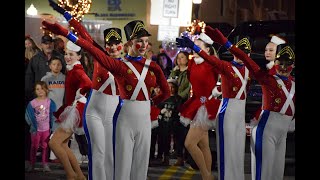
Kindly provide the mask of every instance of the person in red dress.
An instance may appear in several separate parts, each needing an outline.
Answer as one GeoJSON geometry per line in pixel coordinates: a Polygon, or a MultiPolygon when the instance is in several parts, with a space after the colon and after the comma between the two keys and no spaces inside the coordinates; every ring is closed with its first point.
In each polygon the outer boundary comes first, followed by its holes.
{"type": "Polygon", "coordinates": [[[81,54],[82,53],[81,48],[72,42],[68,40],[66,47],[66,51],[65,58],[67,65],[67,70],[65,84],[65,103],[54,114],[57,119],[59,125],[49,142],[49,145],[51,149],[63,165],[68,180],[85,180],[86,178],[83,173],[78,163],[77,159],[70,148],[69,149],[68,143],[73,133],[84,134],[82,119],[82,115],[86,101],[85,95],[90,89],[92,85],[90,78],[86,74],[80,62],[81,54]]]}
{"type": "MultiPolygon", "coordinates": [[[[213,177],[211,173],[212,157],[209,145],[209,141],[208,130],[215,128],[215,121],[220,104],[220,100],[214,96],[214,91],[218,78],[218,73],[212,65],[199,56],[199,51],[195,51],[193,58],[188,63],[187,76],[192,86],[193,94],[181,107],[180,112],[180,122],[187,126],[190,122],[190,127],[185,140],[185,146],[188,151],[196,163],[200,170],[201,175],[204,180],[211,180],[213,177]]],[[[212,46],[213,41],[208,36],[203,33],[201,33],[198,39],[196,39],[194,43],[205,53],[209,56],[215,56],[213,47],[212,46]]]]}
{"type": "MultiPolygon", "coordinates": [[[[249,71],[240,58],[234,55],[234,59],[230,62],[221,60],[214,56],[210,56],[202,50],[198,53],[202,57],[210,64],[214,67],[215,71],[221,74],[222,103],[222,107],[219,111],[216,127],[217,141],[218,142],[217,149],[219,162],[218,165],[219,179],[231,180],[235,179],[244,180],[244,165],[245,137],[246,133],[245,124],[245,109],[247,93],[252,75],[249,74],[249,71]]],[[[251,46],[247,36],[238,41],[236,45],[239,48],[249,56],[251,51],[251,46]]],[[[212,28],[206,25],[205,29],[205,33],[209,35],[212,28]]],[[[193,45],[189,47],[197,50],[196,45],[193,45]]],[[[193,43],[185,37],[185,41],[190,41],[189,44],[193,43]]]]}

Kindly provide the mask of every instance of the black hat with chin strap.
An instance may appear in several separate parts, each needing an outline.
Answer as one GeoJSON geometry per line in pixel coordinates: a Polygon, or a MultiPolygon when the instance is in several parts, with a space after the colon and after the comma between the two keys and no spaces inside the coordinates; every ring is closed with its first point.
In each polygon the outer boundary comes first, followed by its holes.
{"type": "Polygon", "coordinates": [[[122,40],[121,29],[117,28],[107,28],[109,29],[105,29],[104,32],[104,40],[105,44],[109,44],[113,42],[122,42],[122,40]]]}
{"type": "Polygon", "coordinates": [[[250,53],[251,53],[251,45],[248,37],[243,37],[245,38],[240,39],[236,44],[235,46],[240,49],[247,54],[250,53]]]}
{"type": "Polygon", "coordinates": [[[151,36],[147,30],[145,28],[143,21],[139,20],[134,20],[125,25],[124,29],[127,41],[132,40],[134,38],[138,38],[147,36],[151,36]]]}
{"type": "Polygon", "coordinates": [[[287,61],[291,61],[291,63],[294,63],[295,61],[295,55],[293,49],[287,44],[281,44],[277,46],[276,56],[276,60],[283,61],[281,60],[287,61]]]}

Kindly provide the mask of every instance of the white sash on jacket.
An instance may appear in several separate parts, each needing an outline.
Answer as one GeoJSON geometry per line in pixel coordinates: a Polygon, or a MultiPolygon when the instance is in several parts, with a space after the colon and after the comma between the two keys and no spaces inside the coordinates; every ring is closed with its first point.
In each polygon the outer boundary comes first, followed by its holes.
{"type": "Polygon", "coordinates": [[[99,89],[99,90],[97,91],[102,92],[106,89],[108,85],[112,85],[111,86],[112,95],[116,95],[116,87],[114,77],[114,76],[109,72],[108,71],[109,77],[102,85],[99,89]]]}
{"type": "Polygon", "coordinates": [[[148,71],[149,66],[151,62],[150,58],[149,60],[148,58],[145,62],[141,75],[139,73],[136,69],[132,64],[132,63],[126,60],[124,60],[124,62],[133,72],[137,78],[138,80],[138,82],[136,86],[130,99],[131,100],[136,100],[137,97],[140,90],[141,88],[145,96],[146,100],[150,100],[149,99],[148,91],[146,85],[144,81],[148,71]]]}
{"type": "Polygon", "coordinates": [[[244,77],[245,75],[244,79],[243,77],[239,71],[235,66],[232,66],[232,68],[236,74],[240,79],[242,83],[242,85],[237,94],[235,98],[240,99],[240,98],[243,92],[245,96],[245,99],[247,95],[246,91],[246,87],[248,79],[249,73],[248,69],[245,66],[245,73],[244,77]]]}
{"type": "Polygon", "coordinates": [[[286,96],[286,100],[280,112],[280,113],[285,114],[285,113],[290,105],[293,115],[295,111],[295,107],[293,101],[293,97],[295,93],[295,82],[293,81],[291,81],[292,83],[290,91],[290,94],[288,91],[286,88],[286,87],[284,83],[278,76],[274,75],[275,78],[278,84],[280,84],[282,89],[286,96]]]}

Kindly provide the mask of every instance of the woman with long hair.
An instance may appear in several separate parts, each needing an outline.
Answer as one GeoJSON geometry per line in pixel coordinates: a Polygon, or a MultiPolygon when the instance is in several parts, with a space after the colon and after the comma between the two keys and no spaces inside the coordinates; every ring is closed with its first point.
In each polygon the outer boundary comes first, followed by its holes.
{"type": "Polygon", "coordinates": [[[27,67],[29,62],[34,55],[39,51],[41,51],[39,47],[38,47],[34,41],[30,36],[31,35],[26,35],[25,38],[25,70],[27,67]]]}

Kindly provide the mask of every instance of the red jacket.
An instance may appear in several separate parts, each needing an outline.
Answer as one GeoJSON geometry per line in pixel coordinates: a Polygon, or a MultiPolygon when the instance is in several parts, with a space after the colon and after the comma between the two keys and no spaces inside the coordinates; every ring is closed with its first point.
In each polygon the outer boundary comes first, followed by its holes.
{"type": "MultiPolygon", "coordinates": [[[[276,81],[276,77],[275,77],[267,71],[263,70],[249,57],[243,52],[241,50],[234,46],[230,49],[231,53],[243,60],[244,64],[246,65],[249,70],[257,80],[262,87],[263,97],[263,110],[268,110],[276,112],[280,112],[287,99],[287,97],[282,89],[282,86],[276,81]]],[[[291,78],[287,78],[282,80],[288,92],[290,92],[292,86],[294,82],[291,78]]],[[[288,115],[289,116],[293,116],[294,114],[294,108],[293,110],[289,105],[284,114],[288,115]]],[[[294,93],[292,99],[294,105],[295,99],[295,93],[294,93]]]]}

